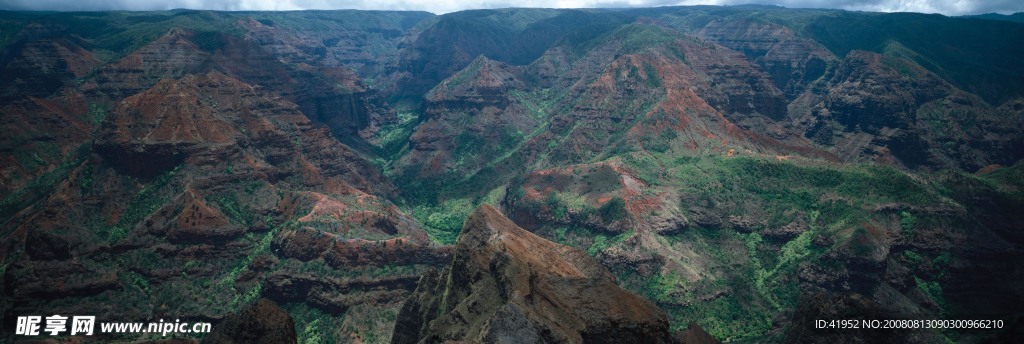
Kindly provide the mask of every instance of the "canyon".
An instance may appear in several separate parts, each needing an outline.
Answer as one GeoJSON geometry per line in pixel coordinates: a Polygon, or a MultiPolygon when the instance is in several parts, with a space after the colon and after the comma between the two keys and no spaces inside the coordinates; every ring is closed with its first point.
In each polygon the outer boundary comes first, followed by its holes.
{"type": "MultiPolygon", "coordinates": [[[[95,315],[107,321],[144,321],[167,318],[215,323],[210,342],[239,335],[239,327],[260,327],[283,341],[352,343],[517,340],[559,342],[824,342],[828,341],[969,342],[1012,339],[1024,318],[1024,215],[1024,64],[1024,25],[1012,21],[909,13],[877,13],[753,6],[689,6],[623,9],[510,9],[461,11],[445,14],[392,11],[227,12],[182,10],[151,12],[0,12],[0,269],[5,341],[13,341],[14,318],[31,314],[95,315]],[[812,328],[809,318],[861,319],[999,319],[1007,326],[992,330],[831,331],[812,328]]],[[[100,341],[132,341],[145,336],[102,334],[100,341]]]]}

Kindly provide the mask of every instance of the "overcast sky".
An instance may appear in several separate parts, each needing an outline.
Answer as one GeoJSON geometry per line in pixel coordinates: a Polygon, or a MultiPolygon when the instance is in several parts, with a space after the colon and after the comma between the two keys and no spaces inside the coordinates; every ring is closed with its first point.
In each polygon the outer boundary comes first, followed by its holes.
{"type": "Polygon", "coordinates": [[[371,9],[394,10],[422,10],[440,14],[467,9],[521,7],[585,8],[604,7],[643,7],[704,4],[713,5],[730,5],[754,3],[776,5],[792,8],[832,8],[867,11],[940,13],[948,15],[980,14],[994,12],[1006,14],[1024,11],[1024,1],[1018,0],[227,0],[221,1],[199,0],[0,0],[0,9],[19,10],[53,10],[68,11],[91,10],[161,10],[181,8],[220,10],[292,10],[315,9],[371,9]]]}

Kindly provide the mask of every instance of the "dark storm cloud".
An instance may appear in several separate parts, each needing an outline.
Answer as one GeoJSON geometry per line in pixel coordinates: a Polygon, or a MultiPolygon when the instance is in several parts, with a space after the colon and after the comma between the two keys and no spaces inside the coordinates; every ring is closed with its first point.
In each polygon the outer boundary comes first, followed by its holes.
{"type": "Polygon", "coordinates": [[[704,4],[711,5],[733,5],[754,3],[768,5],[777,5],[792,8],[833,8],[851,10],[891,12],[903,11],[908,12],[939,13],[950,15],[976,14],[994,12],[1007,14],[1024,11],[1024,2],[1017,0],[468,0],[252,0],[205,1],[201,0],[1,0],[0,9],[77,11],[100,10],[161,10],[181,8],[220,10],[291,10],[314,9],[351,9],[423,10],[439,13],[445,13],[465,9],[519,7],[589,8],[600,7],[643,7],[704,4]]]}

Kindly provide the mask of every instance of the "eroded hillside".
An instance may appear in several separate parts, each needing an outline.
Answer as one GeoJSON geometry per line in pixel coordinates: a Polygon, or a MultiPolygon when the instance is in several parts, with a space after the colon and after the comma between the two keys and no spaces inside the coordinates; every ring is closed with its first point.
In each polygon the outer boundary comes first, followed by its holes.
{"type": "MultiPolygon", "coordinates": [[[[594,257],[609,280],[664,310],[671,333],[694,328],[726,341],[817,341],[838,335],[809,328],[806,320],[824,315],[898,319],[1002,319],[1011,327],[1021,319],[1024,207],[1024,68],[1012,56],[1024,56],[1024,25],[1015,22],[938,16],[751,7],[699,6],[620,10],[505,9],[449,13],[330,11],[276,12],[0,13],[0,127],[0,225],[5,325],[24,314],[93,314],[111,321],[139,321],[168,317],[218,323],[262,297],[278,302],[293,317],[299,342],[382,342],[391,339],[400,307],[410,296],[425,302],[423,280],[442,286],[432,270],[460,260],[456,240],[472,210],[502,212],[540,245],[567,245],[554,251],[594,257]]],[[[913,330],[880,334],[902,342],[970,341],[1010,335],[999,331],[913,330]]],[[[881,333],[866,331],[840,334],[870,341],[881,333]]]]}

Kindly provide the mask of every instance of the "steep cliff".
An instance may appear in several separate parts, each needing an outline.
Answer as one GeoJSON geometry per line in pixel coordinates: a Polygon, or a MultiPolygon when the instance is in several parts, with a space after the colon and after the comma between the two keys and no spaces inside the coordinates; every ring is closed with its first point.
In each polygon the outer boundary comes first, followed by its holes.
{"type": "Polygon", "coordinates": [[[409,137],[410,151],[397,161],[395,167],[410,183],[419,178],[455,178],[474,173],[502,155],[511,151],[524,140],[527,134],[532,132],[541,124],[515,96],[522,93],[524,83],[516,76],[517,70],[509,66],[481,56],[463,70],[442,82],[425,96],[423,121],[409,137]]]}
{"type": "Polygon", "coordinates": [[[992,164],[1010,164],[1023,157],[1020,133],[1024,125],[1019,109],[1015,110],[1011,102],[999,108],[994,107],[978,97],[957,88],[911,60],[863,51],[852,51],[826,75],[790,104],[790,118],[792,126],[847,161],[869,161],[915,168],[956,168],[975,171],[992,164]]]}
{"type": "MultiPolygon", "coordinates": [[[[512,334],[575,340],[624,319],[660,330],[665,322],[681,338],[705,338],[706,333],[731,341],[879,340],[878,333],[807,331],[808,318],[849,314],[888,318],[997,318],[1012,323],[1024,308],[1022,191],[1024,146],[1023,27],[1016,23],[904,13],[885,14],[759,6],[694,6],[620,9],[512,9],[465,11],[436,16],[424,12],[352,11],[232,12],[179,10],[152,12],[0,12],[0,265],[5,323],[22,314],[95,314],[107,321],[135,321],[167,316],[219,323],[260,297],[272,299],[293,316],[299,341],[377,342],[397,337],[487,335],[518,327],[532,330],[512,334]],[[474,226],[462,237],[478,239],[478,251],[455,244],[466,218],[484,203],[504,209],[518,226],[568,249],[522,233],[487,241],[474,226]],[[425,273],[417,300],[451,312],[429,324],[417,316],[416,331],[393,326],[397,313],[425,273]],[[664,319],[641,301],[634,311],[590,297],[592,289],[618,294],[615,283],[664,310],[664,319]],[[493,323],[460,322],[457,315],[481,314],[483,304],[494,306],[493,323]],[[531,245],[553,251],[540,262],[514,245],[531,245]],[[462,265],[438,275],[426,272],[453,260],[462,265]],[[489,287],[462,294],[445,287],[489,287]],[[610,270],[596,268],[580,251],[610,270]],[[597,305],[613,313],[590,312],[597,305]]],[[[898,334],[905,342],[976,341],[1014,336],[1013,331],[918,331],[898,334]]],[[[472,218],[505,224],[485,208],[472,218]]],[[[137,340],[136,336],[109,336],[97,340],[137,340]]]]}
{"type": "Polygon", "coordinates": [[[294,320],[287,312],[271,301],[266,299],[260,299],[236,313],[229,316],[214,330],[203,338],[202,344],[226,344],[239,343],[282,344],[297,343],[294,320]]]}
{"type": "Polygon", "coordinates": [[[415,294],[406,302],[396,322],[392,343],[407,343],[453,341],[481,342],[615,343],[626,342],[665,343],[672,341],[665,315],[651,303],[616,286],[614,276],[584,252],[547,241],[518,227],[491,206],[483,205],[468,218],[456,247],[451,264],[439,273],[429,273],[422,278],[415,294]]]}

